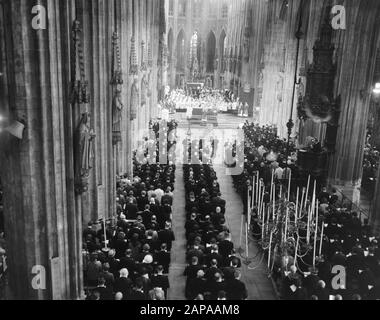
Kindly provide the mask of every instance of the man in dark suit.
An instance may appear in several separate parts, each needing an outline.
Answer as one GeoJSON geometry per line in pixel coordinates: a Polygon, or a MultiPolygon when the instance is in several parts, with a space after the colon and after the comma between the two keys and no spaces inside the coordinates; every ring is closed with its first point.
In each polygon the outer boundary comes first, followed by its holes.
{"type": "Polygon", "coordinates": [[[165,295],[165,298],[167,298],[167,291],[170,287],[168,276],[166,276],[162,273],[164,273],[164,268],[162,265],[158,265],[156,269],[156,274],[152,276],[151,281],[152,288],[160,288],[164,291],[165,295]]]}
{"type": "Polygon", "coordinates": [[[132,275],[136,270],[136,262],[133,258],[132,255],[132,251],[131,249],[127,249],[125,252],[125,256],[121,258],[119,264],[119,268],[121,269],[126,268],[132,275]]]}
{"type": "Polygon", "coordinates": [[[186,298],[189,300],[194,300],[199,294],[203,295],[207,288],[207,282],[205,278],[204,277],[205,273],[201,268],[197,273],[197,277],[191,281],[189,283],[186,292],[186,298]]]}
{"type": "Polygon", "coordinates": [[[225,291],[226,291],[228,300],[245,300],[249,297],[248,296],[247,290],[245,285],[241,280],[240,282],[241,274],[238,270],[236,270],[234,276],[234,278],[226,281],[225,291]]]}
{"type": "Polygon", "coordinates": [[[165,224],[165,229],[160,231],[158,234],[159,239],[161,243],[166,243],[168,252],[169,251],[171,251],[172,246],[172,242],[175,241],[175,237],[174,233],[171,228],[171,223],[167,221],[165,224]]]}
{"type": "Polygon", "coordinates": [[[226,285],[224,281],[221,273],[217,272],[216,272],[213,279],[210,280],[208,284],[208,287],[211,293],[211,296],[212,300],[217,300],[218,294],[221,291],[225,291],[226,289],[226,285]]]}
{"type": "Polygon", "coordinates": [[[167,251],[167,247],[166,243],[162,243],[161,248],[161,249],[155,256],[155,262],[163,267],[163,272],[166,274],[170,273],[169,272],[169,268],[171,261],[171,256],[170,252],[167,251]]]}
{"type": "Polygon", "coordinates": [[[161,204],[168,203],[171,207],[173,204],[173,196],[171,194],[171,187],[167,187],[165,193],[162,197],[161,200],[161,204]]]}
{"type": "Polygon", "coordinates": [[[135,205],[133,198],[129,198],[124,211],[126,216],[128,220],[136,220],[137,216],[138,208],[136,203],[135,205]]]}
{"type": "Polygon", "coordinates": [[[329,291],[326,287],[326,283],[322,280],[320,280],[317,285],[317,290],[316,288],[315,294],[318,298],[318,300],[329,300],[329,291]]]}
{"type": "Polygon", "coordinates": [[[133,289],[129,299],[128,300],[142,301],[147,300],[147,296],[144,291],[143,289],[144,285],[142,279],[140,278],[138,278],[135,283],[135,285],[134,289],[133,289]]]}
{"type": "Polygon", "coordinates": [[[114,288],[114,292],[120,292],[123,294],[124,300],[128,299],[132,291],[133,283],[131,279],[129,277],[129,271],[125,268],[120,270],[120,276],[115,282],[114,288]]]}
{"type": "Polygon", "coordinates": [[[211,261],[216,259],[218,267],[219,266],[221,266],[223,262],[223,258],[221,254],[220,256],[218,249],[218,245],[214,244],[211,248],[211,249],[210,253],[206,256],[205,261],[205,262],[207,266],[211,266],[211,261]]]}
{"type": "Polygon", "coordinates": [[[210,281],[210,280],[214,279],[216,273],[220,273],[221,275],[221,271],[218,267],[218,263],[216,259],[212,259],[211,261],[211,265],[206,271],[206,276],[205,274],[206,279],[210,281]]]}
{"type": "Polygon", "coordinates": [[[219,249],[219,254],[222,255],[224,261],[223,264],[225,265],[229,265],[228,260],[229,256],[231,255],[234,248],[234,244],[230,241],[228,239],[224,238],[222,241],[220,241],[218,245],[219,249]]]}
{"type": "Polygon", "coordinates": [[[98,285],[96,289],[99,292],[100,296],[100,300],[112,300],[113,298],[112,289],[106,286],[106,281],[102,276],[98,281],[98,285]]]}
{"type": "Polygon", "coordinates": [[[214,212],[217,206],[221,207],[222,211],[222,213],[226,213],[225,212],[226,201],[225,200],[221,198],[221,194],[219,191],[217,195],[218,196],[212,197],[211,201],[212,209],[214,212]]]}

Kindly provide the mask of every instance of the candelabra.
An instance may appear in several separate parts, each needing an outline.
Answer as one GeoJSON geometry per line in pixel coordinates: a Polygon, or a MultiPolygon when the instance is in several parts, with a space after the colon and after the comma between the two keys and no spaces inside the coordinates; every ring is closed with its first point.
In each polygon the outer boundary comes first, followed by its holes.
{"type": "MultiPolygon", "coordinates": [[[[262,249],[259,255],[255,256],[260,258],[260,264],[267,256],[267,263],[269,274],[270,275],[274,269],[287,271],[289,265],[297,265],[297,259],[301,259],[307,255],[312,254],[313,260],[312,267],[315,268],[316,262],[322,254],[322,242],[324,231],[324,223],[319,214],[319,204],[316,195],[316,182],[314,182],[314,190],[310,202],[309,196],[310,176],[308,180],[307,187],[302,189],[302,193],[298,187],[295,198],[291,200],[291,174],[287,183],[287,189],[280,183],[275,184],[272,172],[272,177],[270,189],[266,187],[263,181],[258,174],[254,175],[252,180],[252,185],[247,196],[248,207],[251,215],[248,215],[246,225],[246,261],[249,265],[248,269],[254,269],[258,266],[252,266],[253,258],[249,258],[248,249],[248,230],[250,226],[253,228],[252,233],[257,242],[258,246],[262,249]],[[319,247],[317,247],[319,240],[319,247]]],[[[243,219],[242,221],[242,232],[243,230],[243,219]]]]}

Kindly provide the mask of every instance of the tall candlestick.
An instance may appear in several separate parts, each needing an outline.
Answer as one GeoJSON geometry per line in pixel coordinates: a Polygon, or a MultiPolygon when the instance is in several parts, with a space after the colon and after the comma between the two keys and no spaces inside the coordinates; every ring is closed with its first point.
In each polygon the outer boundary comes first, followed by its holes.
{"type": "Polygon", "coordinates": [[[310,178],[310,174],[308,177],[307,187],[306,189],[305,202],[304,207],[306,208],[308,197],[309,190],[310,178]]]}
{"type": "Polygon", "coordinates": [[[287,236],[288,224],[289,208],[287,208],[286,211],[285,223],[284,238],[284,242],[288,241],[287,240],[287,236]]]}
{"type": "Polygon", "coordinates": [[[312,220],[314,217],[315,210],[316,198],[316,179],[314,182],[313,196],[312,199],[312,203],[311,218],[312,220]]]}
{"type": "Polygon", "coordinates": [[[252,177],[252,183],[253,181],[252,186],[251,201],[251,208],[255,207],[254,206],[254,202],[255,190],[255,176],[252,177]]]}
{"type": "Polygon", "coordinates": [[[291,179],[292,173],[290,169],[290,171],[288,185],[288,201],[290,201],[290,197],[291,185],[291,179]]]}
{"type": "Polygon", "coordinates": [[[300,207],[299,212],[299,216],[302,217],[303,211],[303,204],[305,192],[305,188],[302,188],[302,193],[300,207]]]}
{"type": "Polygon", "coordinates": [[[307,210],[308,215],[307,226],[307,244],[309,244],[310,240],[310,206],[307,210]]]}
{"type": "Polygon", "coordinates": [[[272,201],[272,196],[273,182],[274,174],[274,170],[272,170],[271,181],[270,196],[270,201],[272,201]]]}
{"type": "Polygon", "coordinates": [[[248,240],[248,231],[249,233],[248,221],[246,224],[246,255],[248,260],[249,255],[248,240]]]}
{"type": "Polygon", "coordinates": [[[315,267],[316,253],[317,240],[318,230],[318,217],[319,209],[318,211],[319,203],[317,199],[316,212],[316,220],[315,224],[314,241],[313,258],[313,267],[315,267]]]}
{"type": "Polygon", "coordinates": [[[270,269],[271,256],[271,252],[272,238],[272,231],[270,234],[269,246],[268,261],[268,269],[270,269]]]}
{"type": "Polygon", "coordinates": [[[321,233],[320,238],[319,254],[320,257],[322,254],[323,237],[324,235],[324,221],[322,221],[321,233]]]}
{"type": "Polygon", "coordinates": [[[299,188],[297,187],[296,199],[295,212],[295,224],[297,223],[298,215],[299,196],[299,188]]]}
{"type": "Polygon", "coordinates": [[[105,249],[107,249],[107,242],[106,227],[106,220],[104,216],[103,223],[104,231],[104,235],[105,249]]]}
{"type": "Polygon", "coordinates": [[[256,199],[257,205],[259,205],[258,202],[259,201],[259,197],[261,189],[261,184],[259,171],[257,171],[257,182],[256,195],[256,199]]]}
{"type": "Polygon", "coordinates": [[[265,220],[265,209],[262,213],[262,238],[261,236],[262,241],[264,240],[264,236],[265,220]]]}
{"type": "Polygon", "coordinates": [[[275,186],[274,184],[273,191],[273,198],[272,196],[273,202],[273,210],[272,217],[273,223],[275,220],[275,186]]]}
{"type": "Polygon", "coordinates": [[[297,235],[296,247],[295,250],[294,261],[294,265],[296,265],[297,259],[298,250],[299,246],[299,235],[297,235]]]}
{"type": "Polygon", "coordinates": [[[240,236],[240,248],[242,248],[242,244],[243,230],[244,219],[244,215],[242,213],[241,217],[241,221],[240,236]]]}

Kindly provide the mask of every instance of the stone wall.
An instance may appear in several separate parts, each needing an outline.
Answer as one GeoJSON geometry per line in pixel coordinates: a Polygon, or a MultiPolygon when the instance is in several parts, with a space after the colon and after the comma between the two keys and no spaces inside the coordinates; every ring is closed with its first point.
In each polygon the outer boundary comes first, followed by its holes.
{"type": "Polygon", "coordinates": [[[84,223],[113,215],[115,208],[115,173],[132,173],[132,151],[148,126],[149,120],[157,114],[156,110],[158,89],[159,49],[160,11],[161,0],[136,1],[132,11],[132,1],[116,0],[43,0],[39,1],[21,0],[1,0],[0,5],[0,62],[4,73],[0,78],[0,113],[23,122],[25,126],[23,140],[18,140],[6,132],[0,133],[0,169],[4,190],[4,209],[9,257],[10,285],[15,299],[79,299],[83,294],[82,271],[82,227],[84,223]],[[75,192],[74,157],[74,133],[84,112],[91,112],[91,126],[96,133],[93,164],[88,183],[88,191],[80,195],[75,192]],[[112,146],[112,106],[113,92],[110,84],[112,73],[112,36],[115,31],[119,33],[123,76],[122,100],[124,105],[121,132],[122,140],[116,147],[112,146]],[[91,100],[88,105],[71,104],[71,87],[73,54],[72,27],[76,18],[80,23],[84,65],[91,100]],[[141,45],[142,41],[152,50],[151,62],[146,69],[142,67],[142,50],[136,50],[136,56],[139,66],[137,73],[130,74],[130,49],[133,29],[136,42],[141,45]],[[47,30],[34,30],[31,23],[33,18],[32,7],[38,4],[45,7],[48,19],[47,30]],[[32,286],[35,265],[43,266],[46,271],[46,290],[35,290],[32,286]],[[135,82],[138,95],[131,106],[131,91],[135,82]],[[147,78],[147,90],[140,90],[143,77],[147,78]],[[136,119],[131,119],[131,108],[136,108],[136,119]],[[132,17],[135,17],[135,29],[132,28],[132,17]]]}

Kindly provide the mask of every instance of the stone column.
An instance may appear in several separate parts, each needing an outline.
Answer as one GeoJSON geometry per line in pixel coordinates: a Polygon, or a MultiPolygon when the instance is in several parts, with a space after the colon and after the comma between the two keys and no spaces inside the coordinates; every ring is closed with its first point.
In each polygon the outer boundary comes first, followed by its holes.
{"type": "Polygon", "coordinates": [[[329,173],[330,181],[343,185],[347,184],[356,187],[360,186],[361,181],[364,149],[369,110],[370,97],[379,38],[379,30],[376,24],[376,18],[380,13],[380,5],[377,0],[357,1],[346,6],[347,18],[352,23],[347,23],[347,30],[343,31],[341,43],[337,41],[337,50],[341,53],[339,58],[336,85],[336,95],[341,97],[341,111],[336,144],[336,151],[330,164],[329,173]]]}
{"type": "Polygon", "coordinates": [[[9,91],[9,97],[6,101],[11,117],[24,122],[25,126],[22,141],[3,131],[0,137],[1,174],[4,191],[4,211],[8,252],[9,280],[13,299],[79,299],[82,295],[81,215],[76,209],[81,199],[74,196],[74,179],[72,149],[72,133],[70,105],[68,87],[70,76],[68,70],[70,53],[68,49],[71,37],[72,2],[62,3],[58,0],[39,1],[47,10],[49,22],[47,30],[34,30],[31,26],[31,14],[33,3],[27,0],[7,0],[3,2],[5,24],[5,50],[7,58],[7,84],[9,91]]]}

